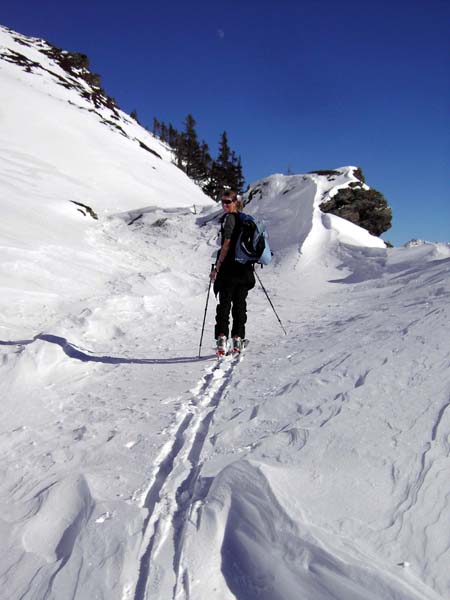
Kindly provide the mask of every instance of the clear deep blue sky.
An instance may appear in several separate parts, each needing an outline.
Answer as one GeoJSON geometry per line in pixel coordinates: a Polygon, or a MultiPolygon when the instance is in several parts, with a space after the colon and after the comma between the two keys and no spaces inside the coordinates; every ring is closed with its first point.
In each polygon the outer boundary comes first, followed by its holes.
{"type": "Polygon", "coordinates": [[[1,6],[0,23],[25,34],[44,38],[62,48],[86,53],[90,57],[92,70],[101,74],[104,88],[127,113],[136,108],[140,121],[151,128],[154,115],[180,129],[188,112],[197,120],[199,137],[206,140],[215,155],[220,133],[226,129],[231,147],[241,155],[247,184],[274,173],[298,173],[353,164],[361,166],[368,184],[382,192],[393,208],[393,227],[383,237],[398,245],[414,237],[435,241],[450,241],[449,129],[449,30],[450,4],[443,0],[340,1],[248,0],[198,1],[80,1],[69,4],[54,0],[39,2],[29,0],[1,6]]]}

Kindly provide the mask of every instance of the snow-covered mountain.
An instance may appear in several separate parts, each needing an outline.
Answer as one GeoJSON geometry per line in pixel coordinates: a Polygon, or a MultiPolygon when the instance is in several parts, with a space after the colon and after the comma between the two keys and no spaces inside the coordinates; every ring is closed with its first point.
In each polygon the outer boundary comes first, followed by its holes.
{"type": "Polygon", "coordinates": [[[248,349],[241,360],[217,362],[212,354],[214,307],[211,295],[201,360],[197,356],[211,261],[217,247],[217,206],[172,164],[170,150],[100,95],[84,76],[63,69],[46,43],[0,28],[0,186],[2,217],[0,224],[0,397],[1,401],[0,584],[4,600],[53,598],[275,600],[437,599],[449,596],[450,349],[449,344],[450,246],[424,243],[394,250],[351,223],[320,211],[321,202],[355,180],[355,167],[343,167],[334,178],[313,174],[269,177],[250,186],[246,211],[264,218],[270,232],[274,263],[258,272],[288,333],[285,337],[262,290],[256,289],[249,295],[248,349]]]}

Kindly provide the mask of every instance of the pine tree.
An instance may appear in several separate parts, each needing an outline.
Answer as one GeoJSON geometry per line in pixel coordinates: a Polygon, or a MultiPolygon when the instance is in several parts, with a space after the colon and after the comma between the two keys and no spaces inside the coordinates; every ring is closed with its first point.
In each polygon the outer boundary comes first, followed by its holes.
{"type": "Polygon", "coordinates": [[[160,138],[162,141],[167,143],[168,141],[168,129],[167,125],[163,122],[161,122],[160,131],[160,138]]]}
{"type": "Polygon", "coordinates": [[[199,149],[199,145],[195,128],[196,122],[192,115],[188,114],[184,123],[185,128],[182,135],[183,137],[182,158],[184,169],[188,176],[193,177],[195,169],[195,163],[197,156],[196,156],[199,149]]]}
{"type": "Polygon", "coordinates": [[[212,198],[217,201],[219,200],[219,194],[223,191],[218,182],[219,180],[218,165],[216,161],[212,161],[211,166],[209,173],[208,181],[202,188],[205,193],[212,198]]]}
{"type": "Polygon", "coordinates": [[[230,159],[230,154],[231,152],[228,144],[228,140],[226,131],[224,131],[221,136],[219,144],[219,153],[217,161],[224,169],[226,172],[230,159]]]}
{"type": "Polygon", "coordinates": [[[229,171],[228,178],[230,182],[229,184],[231,188],[241,193],[245,182],[242,171],[242,167],[241,156],[237,157],[233,150],[231,153],[231,163],[229,167],[229,171]]]}
{"type": "Polygon", "coordinates": [[[219,153],[217,159],[212,163],[209,180],[208,184],[203,188],[205,192],[217,201],[223,189],[230,188],[237,191],[242,191],[244,180],[242,170],[241,158],[236,156],[235,152],[230,149],[226,132],[225,130],[221,136],[219,143],[219,153]]]}
{"type": "Polygon", "coordinates": [[[201,159],[202,179],[207,180],[210,174],[212,163],[212,158],[210,154],[208,144],[203,140],[200,148],[201,152],[201,159]]]}
{"type": "Polygon", "coordinates": [[[176,149],[179,143],[179,137],[180,135],[178,131],[173,127],[172,123],[169,123],[168,132],[168,142],[170,146],[174,149],[176,149]]]}
{"type": "Polygon", "coordinates": [[[136,109],[132,109],[134,110],[130,113],[130,117],[135,120],[139,125],[140,123],[140,122],[138,118],[137,110],[136,109]]]}
{"type": "Polygon", "coordinates": [[[240,155],[239,155],[238,159],[237,170],[237,176],[238,180],[237,183],[237,187],[238,191],[242,192],[244,190],[245,182],[245,178],[243,172],[242,159],[240,155]]]}
{"type": "Polygon", "coordinates": [[[226,130],[221,134],[219,142],[219,151],[216,160],[212,159],[208,145],[205,141],[199,142],[196,130],[196,121],[192,115],[188,114],[184,123],[184,131],[180,132],[171,124],[167,125],[154,117],[153,122],[153,133],[170,146],[174,151],[177,166],[184,171],[189,177],[202,186],[205,193],[217,200],[224,188],[231,188],[237,191],[242,191],[245,182],[242,171],[242,162],[240,156],[230,149],[226,130]]]}
{"type": "Polygon", "coordinates": [[[192,115],[190,114],[186,117],[185,124],[185,130],[182,135],[181,161],[183,166],[183,169],[189,177],[196,181],[201,181],[205,176],[203,162],[202,151],[195,128],[196,122],[192,115]]]}
{"type": "Polygon", "coordinates": [[[226,131],[224,131],[221,136],[219,144],[219,152],[215,166],[216,190],[216,198],[221,191],[227,187],[232,187],[233,181],[230,181],[230,159],[231,153],[228,142],[226,131]]]}
{"type": "Polygon", "coordinates": [[[161,132],[161,125],[158,119],[154,117],[153,120],[153,133],[154,135],[159,137],[161,132]]]}

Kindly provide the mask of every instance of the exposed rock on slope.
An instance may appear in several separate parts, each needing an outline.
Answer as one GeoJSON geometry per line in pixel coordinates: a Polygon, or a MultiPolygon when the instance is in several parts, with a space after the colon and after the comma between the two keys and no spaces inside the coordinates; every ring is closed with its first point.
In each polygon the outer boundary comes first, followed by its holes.
{"type": "MultiPolygon", "coordinates": [[[[0,57],[7,62],[15,63],[29,73],[34,72],[45,71],[54,77],[57,83],[68,89],[76,89],[80,95],[90,101],[98,108],[102,106],[109,108],[115,113],[115,118],[119,117],[116,101],[112,98],[101,88],[101,76],[91,72],[89,68],[89,58],[84,54],[66,51],[38,38],[31,38],[17,33],[5,27],[4,30],[10,34],[13,40],[22,46],[33,50],[47,57],[61,68],[64,74],[57,72],[50,62],[46,67],[41,60],[35,60],[23,53],[9,48],[4,48],[0,53],[0,57]]],[[[36,59],[40,58],[39,54],[35,54],[36,59]]]]}
{"type": "MultiPolygon", "coordinates": [[[[359,167],[347,167],[333,170],[317,170],[301,176],[304,182],[316,180],[323,190],[323,197],[320,207],[321,212],[332,214],[345,219],[365,229],[372,235],[378,237],[391,227],[392,211],[382,194],[366,185],[363,173],[359,167]]],[[[265,195],[270,182],[266,179],[259,181],[252,185],[244,197],[245,205],[254,199],[265,195]]],[[[286,186],[280,194],[285,195],[294,190],[300,180],[296,179],[290,180],[286,177],[286,186]],[[293,182],[288,184],[288,180],[293,182]]],[[[297,178],[300,176],[290,176],[297,178]]]]}
{"type": "Polygon", "coordinates": [[[383,195],[375,189],[371,189],[365,184],[363,175],[360,169],[355,169],[353,174],[359,181],[350,182],[347,187],[339,189],[331,198],[321,204],[320,208],[322,212],[331,213],[345,219],[366,229],[372,235],[379,236],[390,228],[392,223],[392,211],[383,195]]]}

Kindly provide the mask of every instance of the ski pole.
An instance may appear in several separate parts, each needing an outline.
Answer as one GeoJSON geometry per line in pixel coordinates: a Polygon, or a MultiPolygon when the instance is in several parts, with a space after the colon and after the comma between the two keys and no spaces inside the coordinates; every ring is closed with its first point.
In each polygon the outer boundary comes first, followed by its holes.
{"type": "MultiPolygon", "coordinates": [[[[199,348],[199,353],[198,357],[200,358],[201,356],[201,352],[202,342],[205,324],[207,312],[210,293],[211,286],[212,282],[212,280],[210,277],[207,295],[206,304],[204,314],[203,323],[201,333],[199,348]]],[[[214,264],[212,264],[211,267],[211,273],[214,268],[214,264]]]]}
{"type": "Polygon", "coordinates": [[[281,321],[267,292],[264,286],[261,281],[261,280],[256,271],[255,270],[255,274],[270,304],[277,318],[280,325],[283,330],[285,335],[287,335],[287,333],[281,321]]]}

